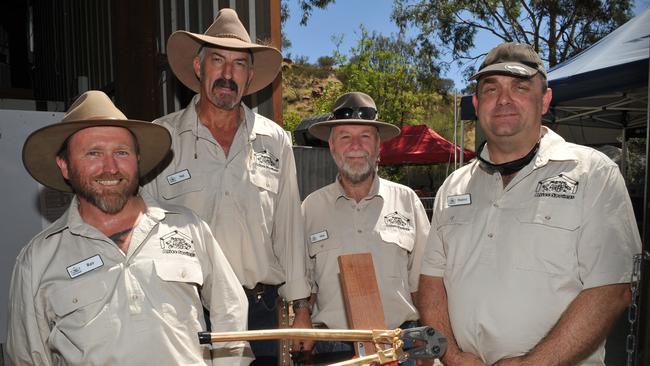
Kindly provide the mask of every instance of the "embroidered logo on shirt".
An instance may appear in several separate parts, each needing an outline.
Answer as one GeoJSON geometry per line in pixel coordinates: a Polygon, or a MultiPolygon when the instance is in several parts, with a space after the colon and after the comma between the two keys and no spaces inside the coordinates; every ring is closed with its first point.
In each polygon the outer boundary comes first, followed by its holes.
{"type": "Polygon", "coordinates": [[[192,257],[196,257],[195,250],[193,244],[193,240],[189,237],[178,230],[174,230],[174,231],[160,238],[160,243],[162,250],[162,254],[178,254],[187,256],[192,257]]]}
{"type": "Polygon", "coordinates": [[[71,278],[75,278],[81,275],[91,271],[95,269],[99,268],[104,265],[103,261],[99,255],[96,255],[89,258],[74,264],[66,268],[71,278]]]}
{"type": "Polygon", "coordinates": [[[258,152],[254,152],[255,160],[255,165],[261,167],[277,172],[279,171],[279,159],[271,153],[266,150],[258,152]]]}
{"type": "Polygon", "coordinates": [[[327,230],[326,230],[316,233],[310,235],[310,241],[312,244],[323,240],[328,239],[328,234],[327,230]]]}
{"type": "Polygon", "coordinates": [[[172,174],[166,177],[167,180],[170,185],[173,185],[180,182],[187,180],[191,178],[191,176],[188,169],[186,169],[172,174]]]}
{"type": "Polygon", "coordinates": [[[558,176],[547,178],[538,182],[535,192],[535,197],[545,197],[569,199],[574,199],[578,189],[579,182],[576,181],[560,173],[558,176]]]}
{"type": "Polygon", "coordinates": [[[410,223],[410,219],[399,213],[396,211],[385,216],[384,217],[384,221],[386,226],[392,227],[396,227],[400,229],[406,230],[410,230],[411,226],[410,223]]]}

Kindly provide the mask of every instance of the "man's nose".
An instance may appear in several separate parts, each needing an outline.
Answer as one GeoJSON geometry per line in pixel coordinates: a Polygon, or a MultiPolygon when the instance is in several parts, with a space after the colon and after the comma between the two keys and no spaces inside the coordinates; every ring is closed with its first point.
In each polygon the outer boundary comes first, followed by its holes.
{"type": "Polygon", "coordinates": [[[499,93],[497,102],[499,105],[503,105],[510,104],[512,101],[512,97],[511,92],[508,88],[504,88],[499,93]]]}
{"type": "Polygon", "coordinates": [[[103,166],[104,171],[113,174],[117,173],[119,171],[117,161],[115,157],[111,154],[108,154],[104,157],[103,166]]]}
{"type": "Polygon", "coordinates": [[[228,61],[224,63],[222,71],[222,76],[226,79],[232,79],[232,73],[233,67],[232,62],[228,62],[228,61]]]}

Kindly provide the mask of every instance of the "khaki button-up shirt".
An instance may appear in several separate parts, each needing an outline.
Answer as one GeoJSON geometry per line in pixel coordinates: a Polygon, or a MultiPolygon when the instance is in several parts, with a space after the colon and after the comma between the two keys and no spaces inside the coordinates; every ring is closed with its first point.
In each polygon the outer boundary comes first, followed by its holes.
{"type": "Polygon", "coordinates": [[[348,328],[339,280],[338,256],[356,253],[372,253],[373,260],[387,327],[394,328],[406,321],[419,319],[410,294],[417,291],[421,259],[430,225],[424,207],[414,191],[405,186],[376,177],[367,197],[358,202],[346,196],[338,180],[333,183],[310,194],[302,204],[306,225],[306,241],[309,255],[308,268],[317,300],[312,318],[313,322],[321,322],[332,328],[348,328]]]}
{"type": "MultiPolygon", "coordinates": [[[[565,142],[561,137],[544,127],[538,155],[530,164],[522,169],[504,189],[499,174],[489,175],[475,162],[454,172],[441,187],[436,198],[431,228],[422,269],[424,275],[443,277],[447,293],[450,320],[458,345],[465,351],[479,355],[484,362],[491,364],[502,358],[522,355],[539,342],[555,324],[563,312],[582,290],[605,285],[629,282],[633,256],[640,251],[640,240],[630,200],[622,177],[616,164],[602,154],[590,148],[565,142]]],[[[604,344],[585,361],[582,365],[604,365],[604,344]]]]}
{"type": "Polygon", "coordinates": [[[34,238],[20,253],[16,262],[11,283],[8,349],[11,361],[16,365],[244,365],[252,361],[246,342],[215,343],[214,350],[198,343],[197,332],[205,330],[203,304],[209,309],[212,328],[216,331],[239,331],[247,329],[247,302],[244,292],[205,223],[185,208],[159,205],[145,194],[146,211],[133,231],[128,253],[124,254],[109,238],[83,221],[79,215],[76,198],[63,216],[34,238]]]}
{"type": "Polygon", "coordinates": [[[195,107],[200,95],[196,95],[187,108],[154,121],[168,129],[172,137],[173,160],[156,179],[145,186],[145,190],[162,201],[185,206],[193,210],[208,223],[242,285],[251,289],[258,283],[277,285],[285,283],[278,291],[287,301],[310,296],[304,262],[303,225],[297,184],[295,163],[290,140],[284,130],[276,124],[241,105],[246,117],[236,133],[228,157],[206,127],[199,121],[195,107]]]}

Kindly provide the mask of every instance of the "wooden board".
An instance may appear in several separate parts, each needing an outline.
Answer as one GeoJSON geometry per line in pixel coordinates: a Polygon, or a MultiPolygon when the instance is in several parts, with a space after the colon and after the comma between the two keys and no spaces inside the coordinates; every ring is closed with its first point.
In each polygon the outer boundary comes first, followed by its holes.
{"type": "MultiPolygon", "coordinates": [[[[341,286],[348,324],[351,329],[364,329],[368,330],[377,329],[386,329],[385,320],[379,290],[376,279],[371,253],[359,253],[339,256],[338,260],[340,272],[340,278],[341,286]]],[[[355,342],[355,350],[358,356],[362,356],[376,353],[375,346],[371,343],[355,342]]]]}

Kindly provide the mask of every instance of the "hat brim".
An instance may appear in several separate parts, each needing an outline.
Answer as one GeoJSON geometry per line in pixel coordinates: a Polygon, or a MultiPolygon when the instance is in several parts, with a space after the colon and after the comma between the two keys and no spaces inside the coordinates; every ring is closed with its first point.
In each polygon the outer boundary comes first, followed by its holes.
{"type": "Polygon", "coordinates": [[[547,77],[545,73],[537,69],[518,62],[506,62],[504,63],[499,63],[491,65],[485,67],[469,78],[470,81],[475,80],[483,76],[489,75],[496,74],[508,75],[521,78],[531,78],[539,72],[545,77],[547,77]]]}
{"type": "Polygon", "coordinates": [[[134,134],[139,144],[140,158],[139,162],[140,176],[142,178],[159,164],[169,151],[171,144],[171,136],[165,127],[149,122],[134,120],[98,119],[99,120],[70,121],[49,125],[33,132],[27,139],[23,146],[22,157],[25,168],[34,179],[45,186],[64,192],[72,192],[71,188],[64,179],[56,162],[56,156],[66,139],[82,129],[93,127],[111,126],[127,128],[134,134]]]}
{"type": "Polygon", "coordinates": [[[372,120],[356,119],[347,119],[343,120],[331,120],[319,122],[312,125],[308,128],[309,133],[321,140],[328,141],[330,136],[331,129],[336,126],[341,125],[367,125],[376,127],[378,130],[380,141],[383,142],[398,136],[401,132],[400,128],[394,125],[384,122],[372,120]]]}
{"type": "Polygon", "coordinates": [[[275,48],[242,41],[236,38],[228,38],[214,37],[202,34],[197,34],[185,31],[176,31],[169,38],[167,44],[167,53],[168,61],[173,72],[182,83],[194,92],[200,93],[200,81],[193,68],[193,60],[197,56],[201,46],[210,45],[217,47],[240,50],[250,50],[253,54],[253,78],[244,95],[252,94],[262,89],[271,83],[276,77],[281,68],[282,54],[275,48]]]}

